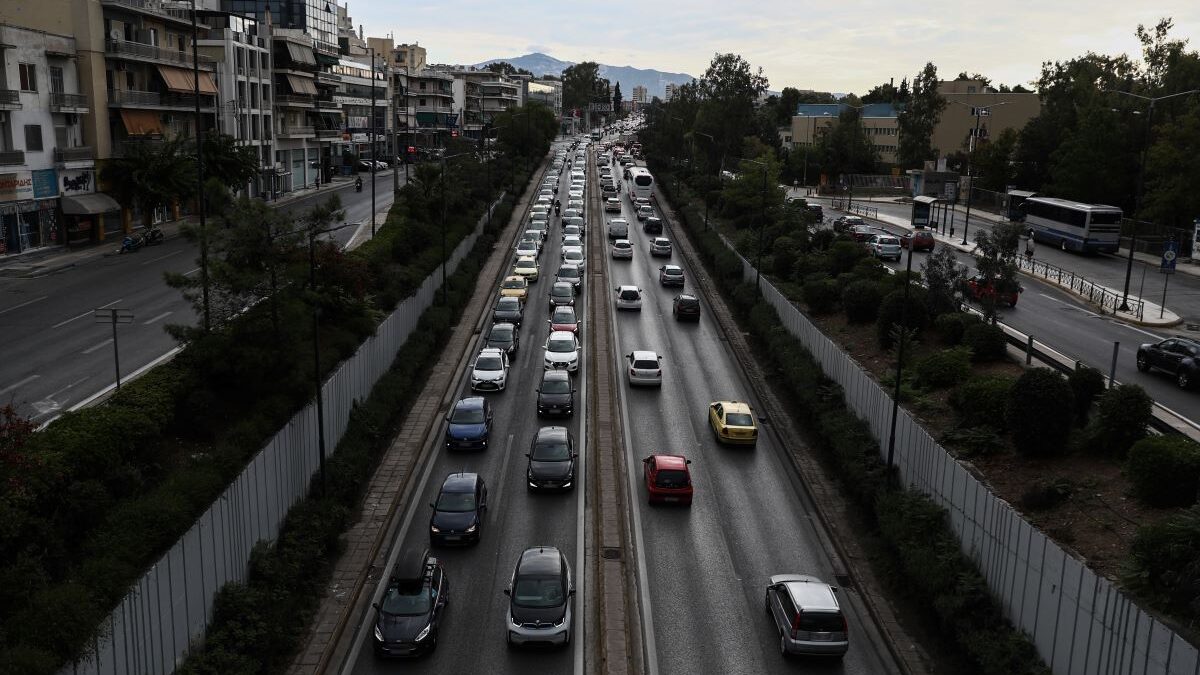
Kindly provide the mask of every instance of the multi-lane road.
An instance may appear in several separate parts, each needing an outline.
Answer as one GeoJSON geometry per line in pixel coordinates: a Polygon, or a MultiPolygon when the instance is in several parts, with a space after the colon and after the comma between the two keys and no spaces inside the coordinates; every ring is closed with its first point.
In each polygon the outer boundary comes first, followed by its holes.
{"type": "MultiPolygon", "coordinates": [[[[55,274],[34,278],[0,278],[0,333],[4,339],[5,358],[0,363],[0,403],[13,403],[18,412],[41,424],[116,384],[112,325],[96,323],[94,309],[121,308],[133,311],[133,323],[118,326],[117,339],[122,377],[157,362],[177,346],[163,328],[168,324],[193,324],[198,318],[178,290],[168,287],[163,280],[164,272],[198,274],[197,248],[180,236],[130,254],[96,256],[55,274]]],[[[342,200],[346,223],[370,223],[371,199],[369,176],[361,193],[356,193],[351,183],[286,202],[279,209],[297,215],[336,192],[342,200]]],[[[377,208],[382,210],[392,202],[392,176],[389,172],[377,174],[377,208]]],[[[352,227],[333,233],[343,245],[355,231],[352,227]]]]}

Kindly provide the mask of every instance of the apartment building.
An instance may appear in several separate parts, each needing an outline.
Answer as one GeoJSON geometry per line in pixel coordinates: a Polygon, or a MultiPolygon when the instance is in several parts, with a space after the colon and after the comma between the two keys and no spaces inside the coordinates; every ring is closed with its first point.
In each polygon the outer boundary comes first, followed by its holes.
{"type": "Polygon", "coordinates": [[[672,83],[667,83],[665,86],[665,91],[664,100],[669,101],[673,98],[678,90],[679,85],[672,83]]]}
{"type": "Polygon", "coordinates": [[[557,80],[531,80],[527,86],[527,100],[535,101],[547,106],[554,112],[556,119],[562,117],[562,82],[557,80]]]}
{"type": "Polygon", "coordinates": [[[385,60],[381,55],[372,60],[368,54],[364,62],[342,58],[332,71],[340,78],[332,99],[341,107],[344,130],[339,141],[334,142],[334,162],[347,167],[357,157],[377,157],[383,160],[393,155],[390,149],[390,124],[389,85],[385,60]]]}
{"type": "Polygon", "coordinates": [[[630,100],[638,104],[645,104],[649,102],[648,91],[645,86],[637,85],[632,88],[630,100]]]}

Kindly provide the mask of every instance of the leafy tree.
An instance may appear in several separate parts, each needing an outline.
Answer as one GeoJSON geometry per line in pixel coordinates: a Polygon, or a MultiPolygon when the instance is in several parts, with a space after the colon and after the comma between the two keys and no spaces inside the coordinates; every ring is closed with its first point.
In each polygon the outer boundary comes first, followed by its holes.
{"type": "Polygon", "coordinates": [[[599,66],[596,62],[587,61],[567,67],[563,72],[563,109],[578,109],[585,112],[594,98],[599,80],[599,66]]]}
{"type": "Polygon", "coordinates": [[[190,144],[186,138],[176,137],[159,142],[150,141],[127,144],[125,157],[114,158],[107,163],[101,173],[101,179],[111,186],[109,190],[124,207],[140,209],[144,226],[149,226],[152,222],[154,210],[194,193],[195,169],[194,158],[189,151],[190,144]]]}
{"type": "Polygon", "coordinates": [[[838,123],[832,127],[829,133],[819,138],[816,144],[821,170],[831,175],[855,173],[875,173],[879,163],[879,157],[867,135],[863,133],[859,111],[851,108],[842,111],[839,115],[838,123]]]}
{"type": "Polygon", "coordinates": [[[612,98],[613,114],[619,118],[622,114],[622,94],[619,81],[617,82],[613,90],[612,98]]]}
{"type": "Polygon", "coordinates": [[[770,213],[783,205],[784,193],[778,186],[781,164],[773,152],[763,146],[755,161],[742,160],[739,164],[738,173],[735,179],[725,182],[722,194],[722,214],[731,219],[735,227],[742,228],[759,225],[764,203],[770,221],[770,213]]]}
{"type": "Polygon", "coordinates": [[[533,72],[526,69],[517,67],[510,63],[505,61],[501,61],[488,64],[484,67],[491,72],[508,76],[519,75],[525,75],[534,76],[533,72]]]}
{"type": "Polygon", "coordinates": [[[914,78],[911,97],[907,105],[899,114],[898,122],[900,135],[897,150],[898,162],[901,168],[921,168],[926,160],[937,158],[938,149],[932,147],[931,143],[933,131],[947,103],[937,90],[938,83],[937,70],[933,63],[927,63],[923,70],[914,78]]]}
{"type": "Polygon", "coordinates": [[[776,118],[776,124],[780,126],[789,125],[793,116],[796,114],[797,108],[801,101],[801,93],[798,89],[791,87],[785,87],[778,97],[774,107],[776,118]]]}
{"type": "MultiPolygon", "coordinates": [[[[996,287],[1002,289],[1018,286],[1016,258],[1022,227],[1021,223],[1003,223],[994,225],[990,230],[976,230],[975,239],[976,246],[972,253],[977,268],[982,276],[991,280],[996,287]]],[[[997,304],[995,294],[984,298],[982,303],[984,316],[987,321],[993,321],[997,314],[997,304]]]]}
{"type": "Polygon", "coordinates": [[[715,140],[709,152],[710,160],[722,156],[736,156],[741,154],[741,145],[744,138],[756,134],[755,100],[766,90],[767,80],[762,74],[761,68],[755,70],[739,55],[727,53],[715,55],[699,84],[700,105],[695,118],[693,130],[710,135],[715,140]]]}
{"type": "Polygon", "coordinates": [[[938,316],[947,312],[956,312],[959,308],[960,302],[959,298],[966,282],[966,269],[959,265],[954,251],[949,247],[942,246],[938,248],[927,257],[921,268],[922,275],[925,280],[927,289],[927,301],[931,315],[938,316]]]}
{"type": "Polygon", "coordinates": [[[802,91],[797,102],[799,104],[829,104],[837,102],[835,97],[830,92],[802,91]]]}
{"type": "Polygon", "coordinates": [[[1200,192],[1196,188],[1200,173],[1200,104],[1187,114],[1175,120],[1164,123],[1157,128],[1155,141],[1147,155],[1145,174],[1145,196],[1141,216],[1170,225],[1186,228],[1194,214],[1200,214],[1200,192]]]}
{"type": "Polygon", "coordinates": [[[241,188],[256,178],[258,173],[258,157],[254,148],[247,145],[239,145],[234,137],[226,134],[213,133],[204,135],[202,145],[205,176],[218,178],[224,185],[232,190],[241,188]]]}
{"type": "Polygon", "coordinates": [[[981,188],[994,191],[1004,191],[1008,185],[1013,184],[1015,177],[1013,158],[1016,151],[1018,132],[1011,128],[1003,130],[995,139],[976,147],[972,164],[976,185],[981,188]]]}
{"type": "Polygon", "coordinates": [[[536,102],[530,102],[522,106],[497,114],[492,125],[496,132],[497,144],[506,153],[526,158],[539,157],[545,154],[558,131],[558,123],[552,111],[547,107],[536,102]]]}
{"type": "Polygon", "coordinates": [[[1122,132],[1119,117],[1098,100],[1081,110],[1075,128],[1064,131],[1062,141],[1051,156],[1050,192],[1088,203],[1106,203],[1112,195],[1129,194],[1132,175],[1127,167],[1111,161],[1112,143],[1122,132]]]}
{"type": "Polygon", "coordinates": [[[901,104],[906,103],[907,93],[907,80],[903,80],[899,89],[890,82],[877,85],[860,98],[863,104],[886,103],[901,104]]]}
{"type": "Polygon", "coordinates": [[[977,73],[969,74],[963,70],[955,79],[955,81],[980,81],[985,89],[991,87],[991,79],[983,75],[977,73]]]}

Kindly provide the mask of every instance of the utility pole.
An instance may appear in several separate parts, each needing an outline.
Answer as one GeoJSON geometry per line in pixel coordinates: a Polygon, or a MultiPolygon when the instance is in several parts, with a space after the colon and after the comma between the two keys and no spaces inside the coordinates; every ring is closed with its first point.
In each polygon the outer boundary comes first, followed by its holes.
{"type": "Polygon", "coordinates": [[[208,266],[208,254],[204,184],[203,146],[202,141],[198,60],[198,28],[196,4],[195,0],[191,0],[191,11],[194,111],[196,138],[197,186],[197,208],[199,221],[200,239],[202,302],[203,311],[202,322],[204,332],[208,333],[211,327],[210,318],[210,296],[208,266]]]}
{"type": "Polygon", "coordinates": [[[376,233],[376,175],[378,163],[377,150],[378,146],[376,124],[376,88],[375,49],[370,47],[371,59],[371,125],[370,129],[371,137],[371,227],[372,238],[376,233]]]}

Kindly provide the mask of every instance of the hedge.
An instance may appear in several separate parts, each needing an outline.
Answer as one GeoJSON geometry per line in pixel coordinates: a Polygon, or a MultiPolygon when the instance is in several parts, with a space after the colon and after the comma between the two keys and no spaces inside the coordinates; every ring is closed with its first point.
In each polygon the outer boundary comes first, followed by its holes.
{"type": "Polygon", "coordinates": [[[1194,506],[1161,522],[1139,528],[1131,547],[1131,556],[1122,578],[1123,583],[1159,609],[1194,626],[1200,619],[1200,607],[1195,600],[1200,594],[1200,506],[1194,506]]]}
{"type": "Polygon", "coordinates": [[[869,323],[876,320],[883,295],[878,281],[865,279],[859,279],[846,286],[841,295],[842,306],[850,323],[869,323]]]}
{"type": "Polygon", "coordinates": [[[1198,490],[1200,486],[1200,444],[1182,436],[1154,436],[1137,441],[1130,450],[1126,465],[1126,474],[1132,484],[1134,495],[1145,504],[1157,507],[1189,507],[1196,503],[1198,490]]]}
{"type": "Polygon", "coordinates": [[[1124,458],[1132,445],[1145,437],[1153,415],[1153,401],[1141,386],[1126,383],[1109,389],[1098,398],[1096,415],[1088,427],[1085,441],[1088,451],[1124,458]]]}
{"type": "Polygon", "coordinates": [[[971,377],[952,391],[948,401],[958,416],[958,424],[962,427],[973,427],[988,426],[1003,432],[1007,427],[1006,414],[1010,392],[1016,380],[1012,377],[979,375],[971,377]]]}
{"type": "Polygon", "coordinates": [[[1074,409],[1073,394],[1065,379],[1056,372],[1041,367],[1025,371],[1010,389],[1006,418],[1016,450],[1021,453],[1032,456],[1046,456],[1065,452],[1072,424],[1074,409]]]}
{"type": "Polygon", "coordinates": [[[916,381],[918,386],[929,389],[939,389],[956,385],[966,380],[971,375],[971,351],[965,347],[957,347],[935,353],[919,362],[916,367],[917,376],[916,381]]]}
{"type": "Polygon", "coordinates": [[[984,362],[999,361],[1005,358],[1007,350],[1007,341],[1003,330],[994,324],[980,322],[967,325],[964,330],[961,343],[971,349],[973,361],[984,362]]]}

